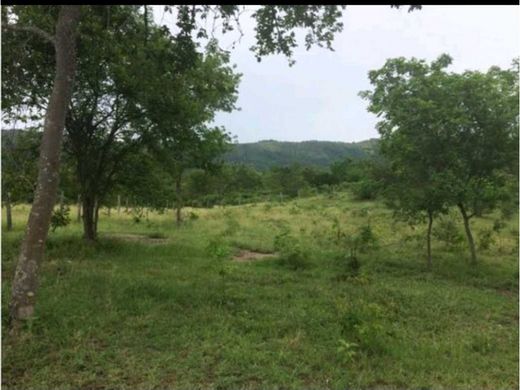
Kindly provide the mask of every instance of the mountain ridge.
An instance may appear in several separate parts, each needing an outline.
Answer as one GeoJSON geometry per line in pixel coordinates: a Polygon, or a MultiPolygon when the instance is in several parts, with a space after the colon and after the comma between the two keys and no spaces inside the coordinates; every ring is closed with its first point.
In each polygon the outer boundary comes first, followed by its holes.
{"type": "Polygon", "coordinates": [[[372,157],[377,152],[378,138],[372,138],[367,140],[356,142],[326,141],[310,140],[296,142],[286,141],[278,141],[270,139],[247,143],[237,143],[232,145],[232,150],[224,155],[223,160],[229,163],[237,163],[249,165],[261,170],[265,170],[275,166],[281,166],[295,164],[299,164],[305,166],[326,167],[334,162],[348,157],[355,159],[372,157]]]}

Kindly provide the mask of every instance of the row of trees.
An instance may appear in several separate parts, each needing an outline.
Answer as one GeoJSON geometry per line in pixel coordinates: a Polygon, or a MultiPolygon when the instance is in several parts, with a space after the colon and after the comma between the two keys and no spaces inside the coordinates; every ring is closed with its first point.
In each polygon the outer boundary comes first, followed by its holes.
{"type": "MultiPolygon", "coordinates": [[[[105,194],[99,207],[115,208],[119,205],[156,208],[176,207],[176,222],[181,223],[180,210],[183,205],[198,207],[210,207],[216,204],[238,204],[269,199],[283,200],[329,190],[343,183],[353,183],[351,187],[361,199],[372,199],[376,193],[370,175],[374,160],[344,158],[324,168],[294,164],[287,166],[276,166],[265,172],[248,165],[223,163],[219,156],[231,146],[229,136],[221,129],[208,129],[203,127],[194,131],[190,142],[184,138],[170,139],[171,144],[148,145],[127,156],[115,179],[114,185],[105,194]],[[175,154],[169,152],[178,149],[175,154]]],[[[36,161],[41,135],[35,128],[22,131],[10,131],[3,137],[2,156],[4,171],[3,200],[10,199],[12,203],[32,203],[37,170],[36,161]]],[[[82,194],[77,178],[74,157],[66,153],[61,169],[60,190],[68,204],[75,203],[82,194]]]]}

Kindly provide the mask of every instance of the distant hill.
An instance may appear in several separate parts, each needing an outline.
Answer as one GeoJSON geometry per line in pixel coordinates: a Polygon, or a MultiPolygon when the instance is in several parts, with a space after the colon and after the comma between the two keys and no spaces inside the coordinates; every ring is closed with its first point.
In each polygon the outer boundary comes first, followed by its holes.
{"type": "Polygon", "coordinates": [[[354,159],[361,158],[369,158],[376,153],[378,143],[378,139],[369,139],[369,140],[353,143],[321,141],[285,142],[270,140],[261,141],[253,143],[234,144],[232,151],[226,154],[224,158],[226,162],[235,163],[241,163],[253,166],[258,169],[265,170],[273,166],[281,166],[290,165],[296,163],[307,166],[326,167],[336,161],[349,157],[354,159]]]}

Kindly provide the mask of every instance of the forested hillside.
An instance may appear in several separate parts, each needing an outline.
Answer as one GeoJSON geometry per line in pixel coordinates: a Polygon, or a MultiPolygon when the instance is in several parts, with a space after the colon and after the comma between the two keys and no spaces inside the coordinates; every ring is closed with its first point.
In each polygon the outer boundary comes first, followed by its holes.
{"type": "Polygon", "coordinates": [[[336,161],[341,160],[348,157],[353,158],[365,158],[375,153],[378,142],[377,138],[354,143],[322,141],[284,142],[268,140],[252,143],[234,144],[232,151],[225,155],[225,161],[233,163],[241,163],[251,165],[258,169],[265,170],[274,166],[287,165],[298,163],[303,165],[325,167],[336,161]]]}

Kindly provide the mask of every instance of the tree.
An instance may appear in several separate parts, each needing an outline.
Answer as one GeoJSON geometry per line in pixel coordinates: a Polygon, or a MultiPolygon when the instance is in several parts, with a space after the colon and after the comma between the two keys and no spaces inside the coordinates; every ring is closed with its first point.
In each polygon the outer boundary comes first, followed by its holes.
{"type": "Polygon", "coordinates": [[[184,133],[184,137],[178,135],[173,138],[165,138],[161,139],[160,145],[154,148],[155,154],[160,160],[164,169],[169,173],[174,183],[175,193],[176,223],[179,227],[182,221],[181,214],[181,210],[183,206],[182,181],[183,175],[187,169],[196,168],[211,172],[216,170],[219,166],[218,157],[222,155],[228,148],[230,137],[226,132],[219,128],[208,128],[203,125],[201,125],[196,128],[184,133]]]}
{"type": "Polygon", "coordinates": [[[75,31],[80,18],[80,6],[60,6],[54,37],[37,27],[21,24],[2,24],[8,29],[26,32],[35,32],[45,39],[54,46],[56,63],[54,83],[45,118],[40,154],[38,180],[35,195],[23,241],[13,281],[9,311],[10,324],[15,332],[19,327],[22,321],[31,317],[34,312],[35,299],[38,282],[38,270],[43,257],[45,245],[58,186],[61,142],[67,108],[71,96],[76,67],[76,54],[75,31]]]}
{"type": "Polygon", "coordinates": [[[80,188],[83,216],[84,238],[91,241],[96,240],[99,208],[114,185],[118,170],[122,168],[128,156],[138,150],[144,142],[149,123],[139,106],[140,102],[135,81],[137,64],[141,64],[141,55],[136,55],[145,48],[141,38],[144,31],[144,24],[136,6],[113,6],[110,10],[109,26],[107,26],[107,16],[105,7],[94,7],[80,26],[78,78],[71,102],[66,124],[65,152],[74,162],[77,178],[80,188]]]}
{"type": "Polygon", "coordinates": [[[430,64],[420,60],[399,58],[388,60],[380,70],[370,72],[369,77],[375,91],[365,91],[360,94],[371,102],[368,110],[384,118],[377,125],[382,138],[381,153],[389,159],[395,172],[395,183],[390,191],[401,198],[399,203],[409,211],[428,212],[430,232],[432,215],[448,206],[456,206],[461,212],[473,264],[477,262],[476,252],[469,220],[477,214],[493,208],[499,200],[503,183],[501,172],[513,170],[511,162],[518,159],[518,62],[514,62],[517,69],[503,70],[493,66],[487,73],[467,71],[462,74],[449,73],[444,70],[453,60],[446,53],[430,64]]]}

